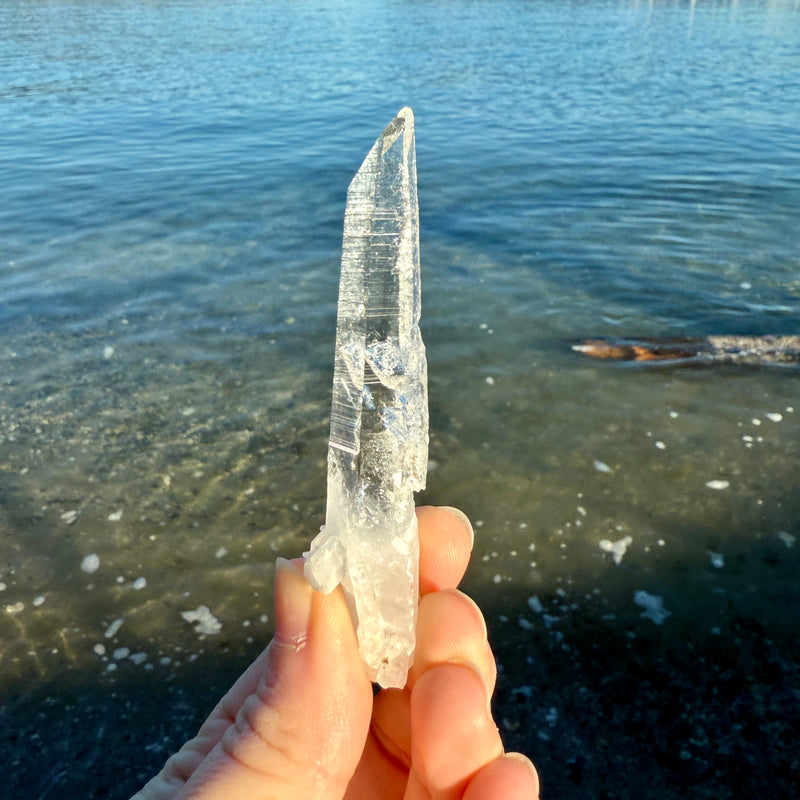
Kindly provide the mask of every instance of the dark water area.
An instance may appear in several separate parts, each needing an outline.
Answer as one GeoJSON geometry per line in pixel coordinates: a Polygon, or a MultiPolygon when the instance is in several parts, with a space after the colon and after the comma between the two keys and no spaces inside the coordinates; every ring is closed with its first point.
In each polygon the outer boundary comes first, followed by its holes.
{"type": "Polygon", "coordinates": [[[789,367],[679,369],[593,362],[569,349],[579,337],[800,334],[800,9],[796,2],[555,2],[518,0],[409,2],[9,2],[0,9],[0,487],[0,741],[12,774],[0,797],[128,797],[199,724],[220,693],[272,636],[272,564],[304,550],[322,522],[336,299],[346,185],[379,132],[403,104],[416,111],[424,322],[430,376],[431,468],[423,502],[461,506],[475,523],[477,546],[464,587],[484,608],[500,671],[495,710],[506,744],[529,754],[541,770],[545,797],[796,797],[800,788],[800,651],[800,499],[800,369],[789,367]]]}

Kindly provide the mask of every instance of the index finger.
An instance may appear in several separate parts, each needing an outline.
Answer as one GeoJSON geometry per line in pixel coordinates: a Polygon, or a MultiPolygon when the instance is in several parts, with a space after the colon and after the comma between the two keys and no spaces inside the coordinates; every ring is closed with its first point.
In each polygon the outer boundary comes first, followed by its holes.
{"type": "Polygon", "coordinates": [[[425,506],[417,508],[418,528],[420,553],[419,560],[419,590],[421,596],[444,588],[456,588],[466,571],[473,544],[473,530],[468,518],[458,508],[425,506]]]}

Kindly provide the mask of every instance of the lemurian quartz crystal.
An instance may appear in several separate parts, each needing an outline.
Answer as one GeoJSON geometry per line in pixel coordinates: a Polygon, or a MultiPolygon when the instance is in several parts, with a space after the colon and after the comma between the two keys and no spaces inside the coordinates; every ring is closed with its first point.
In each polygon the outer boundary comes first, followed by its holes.
{"type": "Polygon", "coordinates": [[[378,138],[349,186],[346,203],[338,307],[328,464],[326,521],[306,556],[305,574],[314,588],[327,593],[342,584],[356,628],[360,651],[370,679],[385,687],[403,687],[413,657],[418,596],[418,539],[413,493],[425,487],[428,443],[427,366],[419,325],[421,301],[415,144],[413,112],[404,107],[378,138]]]}

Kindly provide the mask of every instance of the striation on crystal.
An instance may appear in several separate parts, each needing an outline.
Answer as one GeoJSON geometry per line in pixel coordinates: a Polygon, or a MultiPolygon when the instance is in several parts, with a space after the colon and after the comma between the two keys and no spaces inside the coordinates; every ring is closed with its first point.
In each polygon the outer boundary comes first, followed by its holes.
{"type": "Polygon", "coordinates": [[[413,493],[425,487],[428,443],[427,366],[419,325],[421,307],[418,211],[413,111],[404,107],[378,138],[349,186],[346,203],[338,307],[328,467],[326,521],[306,556],[305,574],[314,588],[327,593],[342,584],[356,628],[360,651],[370,679],[385,687],[403,687],[414,652],[418,588],[418,539],[413,493]]]}

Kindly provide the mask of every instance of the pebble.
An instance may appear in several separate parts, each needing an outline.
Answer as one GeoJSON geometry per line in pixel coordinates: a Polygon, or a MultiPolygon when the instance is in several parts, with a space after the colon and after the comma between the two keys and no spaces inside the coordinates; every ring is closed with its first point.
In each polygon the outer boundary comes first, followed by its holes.
{"type": "Polygon", "coordinates": [[[785,531],[778,531],[777,534],[778,538],[784,543],[787,548],[792,548],[796,541],[797,537],[785,531]]]}
{"type": "Polygon", "coordinates": [[[124,621],[123,618],[117,618],[107,627],[104,633],[104,638],[111,638],[116,635],[122,625],[124,621]]]}
{"type": "Polygon", "coordinates": [[[486,383],[490,386],[494,386],[495,384],[495,379],[491,376],[487,376],[485,380],[486,383]]]}
{"type": "Polygon", "coordinates": [[[774,422],[779,422],[783,420],[783,415],[777,411],[773,413],[766,413],[765,416],[770,420],[774,422]]]}
{"type": "Polygon", "coordinates": [[[709,556],[711,564],[716,568],[720,569],[724,567],[724,557],[722,554],[709,551],[709,556]]]}
{"type": "Polygon", "coordinates": [[[84,557],[81,563],[81,570],[86,573],[91,574],[97,571],[100,565],[100,559],[98,555],[94,553],[91,553],[84,557]]]}
{"type": "Polygon", "coordinates": [[[201,605],[196,608],[197,609],[181,612],[181,617],[188,622],[193,623],[197,623],[194,627],[194,631],[200,634],[218,634],[221,630],[222,626],[218,619],[212,614],[207,606],[201,605]]]}
{"type": "Polygon", "coordinates": [[[114,522],[118,521],[121,519],[123,512],[121,508],[120,510],[113,512],[108,515],[107,520],[114,522]]]}
{"type": "Polygon", "coordinates": [[[44,595],[40,595],[36,597],[32,600],[32,605],[36,607],[41,606],[45,601],[45,597],[44,595]]]}
{"type": "Polygon", "coordinates": [[[705,485],[709,488],[715,490],[723,490],[729,488],[730,482],[726,480],[718,479],[708,481],[705,485]]]}
{"type": "Polygon", "coordinates": [[[599,460],[594,460],[593,465],[595,470],[602,473],[611,473],[612,471],[611,467],[605,463],[599,460]]]}
{"type": "Polygon", "coordinates": [[[603,551],[611,553],[615,564],[619,565],[621,562],[629,546],[633,541],[632,536],[626,536],[615,542],[605,539],[601,540],[598,545],[603,551]]]}
{"type": "Polygon", "coordinates": [[[652,620],[656,625],[661,625],[664,621],[671,613],[664,608],[663,597],[651,594],[644,590],[640,590],[634,593],[634,602],[646,610],[639,617],[652,620]]]}
{"type": "Polygon", "coordinates": [[[59,516],[65,523],[69,525],[73,524],[76,520],[79,514],[79,510],[69,510],[63,513],[59,516]]]}
{"type": "Polygon", "coordinates": [[[527,603],[530,609],[536,613],[540,614],[544,612],[544,608],[538,596],[533,596],[528,599],[527,603]]]}
{"type": "Polygon", "coordinates": [[[146,587],[148,581],[143,577],[139,577],[133,582],[132,587],[135,590],[140,590],[146,587]]]}

